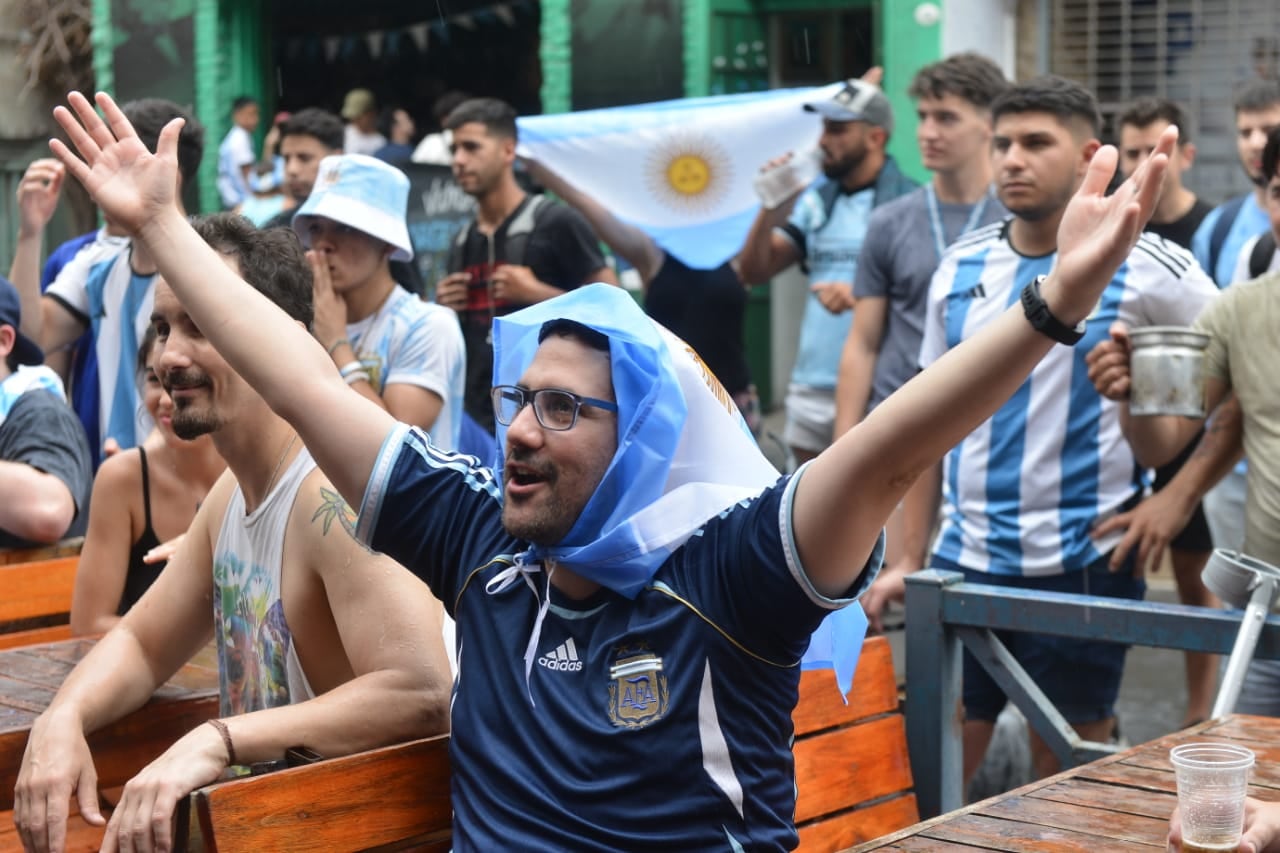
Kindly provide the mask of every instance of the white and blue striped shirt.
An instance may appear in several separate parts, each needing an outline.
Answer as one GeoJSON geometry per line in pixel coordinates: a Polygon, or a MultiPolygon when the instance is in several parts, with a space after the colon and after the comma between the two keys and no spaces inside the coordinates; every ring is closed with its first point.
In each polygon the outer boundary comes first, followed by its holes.
{"type": "MultiPolygon", "coordinates": [[[[1143,490],[1143,476],[1120,429],[1118,407],[1097,394],[1087,375],[1086,354],[1107,337],[1110,325],[1118,318],[1131,326],[1190,325],[1218,290],[1187,251],[1153,235],[1145,234],[1109,284],[1087,322],[1086,336],[1074,347],[1055,346],[1006,404],[958,444],[945,458],[943,523],[934,547],[933,566],[1019,576],[1048,576],[1084,569],[1118,544],[1121,533],[1095,541],[1089,535],[1093,526],[1143,490]]],[[[1019,300],[1022,288],[1037,276],[1049,273],[1057,253],[1035,258],[1020,255],[1010,246],[1008,220],[978,230],[956,242],[947,252],[931,282],[920,363],[926,367],[946,351],[974,335],[1019,300]]]]}

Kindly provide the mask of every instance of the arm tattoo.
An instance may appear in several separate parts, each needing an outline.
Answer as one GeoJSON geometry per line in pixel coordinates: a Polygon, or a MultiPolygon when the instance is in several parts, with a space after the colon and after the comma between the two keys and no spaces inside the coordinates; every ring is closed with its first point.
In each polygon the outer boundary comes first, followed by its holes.
{"type": "Polygon", "coordinates": [[[322,525],[322,535],[328,534],[335,518],[352,538],[356,538],[355,524],[357,516],[353,508],[337,493],[329,488],[320,487],[322,501],[321,505],[316,511],[311,519],[313,523],[320,519],[322,525]]]}

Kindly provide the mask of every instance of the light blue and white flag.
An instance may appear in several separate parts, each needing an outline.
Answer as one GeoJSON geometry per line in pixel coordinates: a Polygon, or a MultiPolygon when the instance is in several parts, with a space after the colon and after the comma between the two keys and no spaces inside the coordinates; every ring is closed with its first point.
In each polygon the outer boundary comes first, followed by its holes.
{"type": "Polygon", "coordinates": [[[740,250],[760,203],[753,188],[753,179],[765,162],[784,153],[815,145],[821,132],[820,116],[803,111],[803,104],[832,97],[843,83],[820,88],[793,89],[687,99],[561,114],[518,118],[521,154],[542,163],[591,196],[618,217],[643,229],[663,248],[693,268],[715,268],[740,250]]]}

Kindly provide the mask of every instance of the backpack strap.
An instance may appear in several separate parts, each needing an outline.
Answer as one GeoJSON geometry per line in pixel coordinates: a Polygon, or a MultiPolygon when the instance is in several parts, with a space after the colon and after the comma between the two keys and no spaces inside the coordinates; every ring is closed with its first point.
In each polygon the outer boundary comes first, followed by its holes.
{"type": "Polygon", "coordinates": [[[1255,244],[1249,258],[1248,267],[1250,279],[1255,279],[1266,273],[1270,267],[1277,251],[1277,242],[1273,232],[1269,230],[1261,235],[1255,244]]]}
{"type": "Polygon", "coordinates": [[[1248,197],[1244,195],[1227,201],[1220,208],[1221,213],[1215,223],[1209,239],[1208,254],[1208,267],[1206,271],[1216,282],[1216,270],[1223,246],[1234,222],[1248,197]]]}

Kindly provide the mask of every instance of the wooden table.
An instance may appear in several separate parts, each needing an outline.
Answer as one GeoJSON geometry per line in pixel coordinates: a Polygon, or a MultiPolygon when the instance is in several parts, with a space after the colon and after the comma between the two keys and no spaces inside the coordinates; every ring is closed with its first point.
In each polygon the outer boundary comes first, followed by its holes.
{"type": "Polygon", "coordinates": [[[1251,779],[1250,794],[1262,800],[1280,800],[1280,719],[1235,715],[1220,721],[1210,721],[938,817],[857,847],[855,851],[931,851],[935,853],[976,853],[980,851],[1079,851],[1085,853],[1165,850],[1169,817],[1176,804],[1176,785],[1168,754],[1170,747],[1181,743],[1205,741],[1238,743],[1256,752],[1257,760],[1251,779]]]}
{"type": "MultiPolygon", "coordinates": [[[[121,785],[193,727],[218,714],[218,677],[215,650],[209,645],[165,683],[146,706],[89,738],[101,789],[121,785]]],[[[75,639],[66,641],[17,648],[0,651],[0,812],[13,809],[13,792],[31,725],[51,700],[64,678],[93,645],[94,639],[75,639]]]]}

